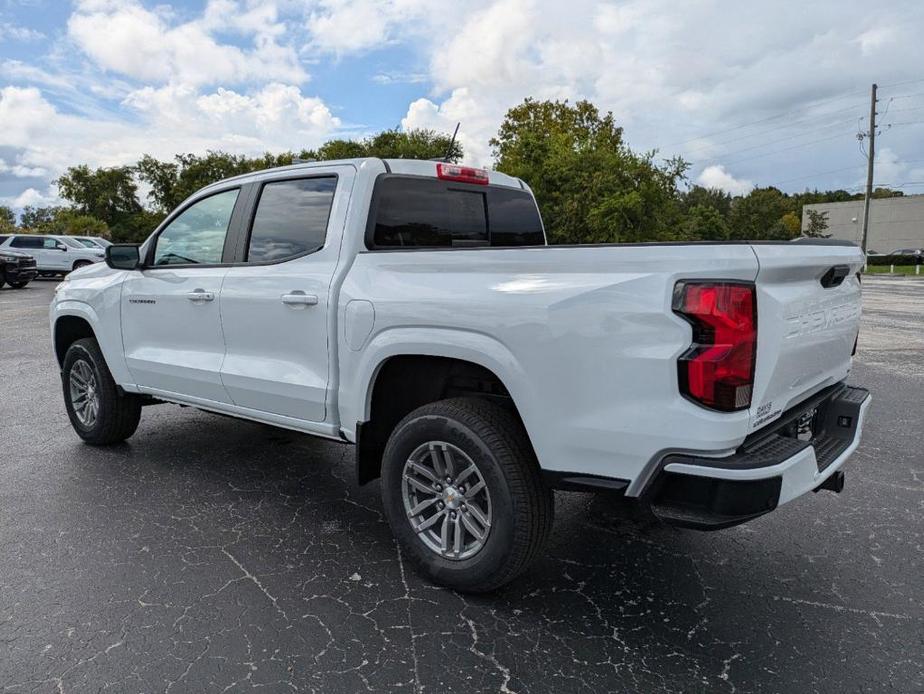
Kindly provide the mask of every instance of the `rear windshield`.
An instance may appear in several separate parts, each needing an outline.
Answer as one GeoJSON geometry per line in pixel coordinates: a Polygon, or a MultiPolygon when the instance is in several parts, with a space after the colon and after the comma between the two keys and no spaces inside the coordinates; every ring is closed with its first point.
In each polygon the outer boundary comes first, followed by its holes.
{"type": "Polygon", "coordinates": [[[373,209],[374,221],[370,229],[372,248],[414,247],[421,248],[458,248],[544,245],[545,241],[539,214],[532,196],[525,191],[499,186],[470,185],[423,177],[385,176],[377,180],[373,209]]]}

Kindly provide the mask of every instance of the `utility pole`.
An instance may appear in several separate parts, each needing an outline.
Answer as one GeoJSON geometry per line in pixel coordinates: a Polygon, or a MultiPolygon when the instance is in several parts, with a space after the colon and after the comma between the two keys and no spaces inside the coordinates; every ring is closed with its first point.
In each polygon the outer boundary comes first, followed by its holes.
{"type": "Polygon", "coordinates": [[[864,255],[864,268],[866,264],[866,255],[868,239],[868,231],[870,207],[873,187],[876,127],[877,84],[873,83],[871,89],[871,96],[868,139],[869,139],[867,179],[864,206],[861,247],[864,255]]]}

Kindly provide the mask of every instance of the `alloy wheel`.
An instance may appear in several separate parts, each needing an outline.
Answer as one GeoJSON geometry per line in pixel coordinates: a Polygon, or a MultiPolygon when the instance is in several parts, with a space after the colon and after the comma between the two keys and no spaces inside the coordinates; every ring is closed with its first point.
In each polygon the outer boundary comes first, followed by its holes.
{"type": "Polygon", "coordinates": [[[406,515],[415,533],[429,549],[446,559],[463,560],[472,557],[484,547],[490,533],[492,522],[492,505],[490,491],[482,474],[470,457],[454,444],[438,441],[430,441],[417,447],[406,461],[402,474],[402,494],[406,515]]]}
{"type": "Polygon", "coordinates": [[[78,420],[84,427],[92,428],[96,422],[99,412],[100,401],[97,380],[91,367],[85,360],[81,359],[74,362],[69,374],[69,390],[71,403],[74,413],[78,420]]]}

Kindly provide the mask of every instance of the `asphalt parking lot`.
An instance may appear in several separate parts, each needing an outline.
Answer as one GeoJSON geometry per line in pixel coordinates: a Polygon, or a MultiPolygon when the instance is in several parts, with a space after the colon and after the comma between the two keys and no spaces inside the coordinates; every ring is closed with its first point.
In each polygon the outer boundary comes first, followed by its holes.
{"type": "Polygon", "coordinates": [[[353,484],[352,448],[168,404],[145,409],[140,428],[129,443],[105,450],[84,446],[68,425],[48,336],[47,309],[55,282],[38,281],[19,291],[0,289],[0,690],[7,692],[174,692],[245,691],[570,692],[646,691],[764,692],[924,692],[924,280],[868,279],[859,351],[851,382],[867,386],[875,396],[861,447],[848,465],[845,492],[808,495],[750,524],[709,535],[659,526],[606,498],[564,493],[556,497],[556,530],[543,559],[518,581],[495,595],[474,598],[433,587],[406,567],[383,518],[377,483],[358,488],[353,484]]]}

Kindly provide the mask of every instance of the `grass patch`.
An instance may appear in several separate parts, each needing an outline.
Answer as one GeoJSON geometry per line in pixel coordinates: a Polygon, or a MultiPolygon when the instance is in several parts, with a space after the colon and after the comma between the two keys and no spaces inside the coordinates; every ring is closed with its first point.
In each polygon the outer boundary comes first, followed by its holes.
{"type": "MultiPolygon", "coordinates": [[[[914,275],[916,274],[916,266],[912,265],[898,265],[894,266],[894,273],[890,273],[890,265],[868,265],[866,270],[864,270],[864,274],[891,274],[914,275]]],[[[924,269],[922,269],[920,276],[924,278],[924,269]]]]}

